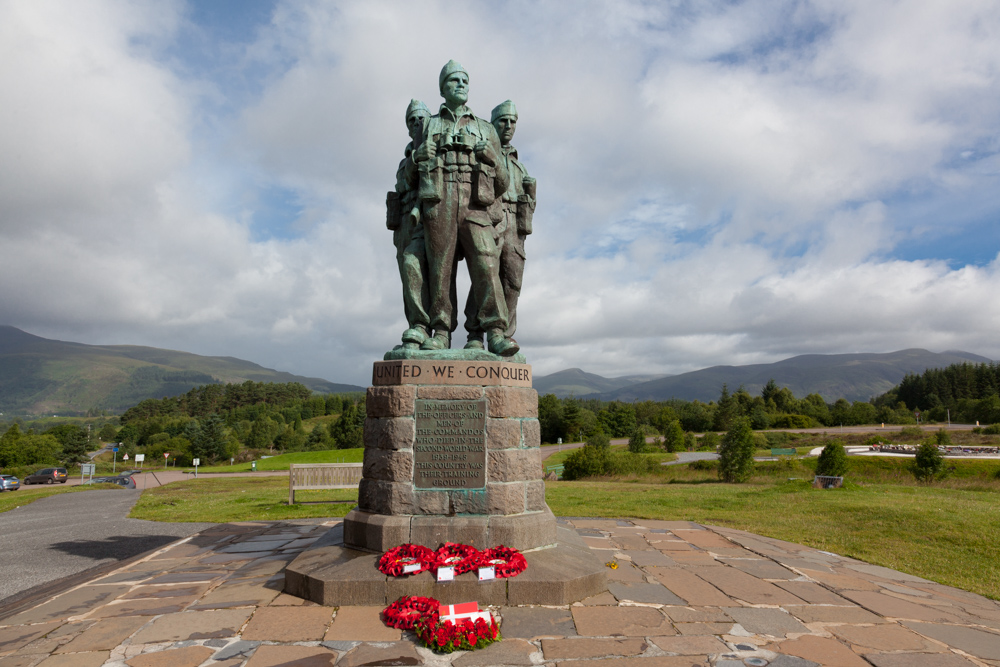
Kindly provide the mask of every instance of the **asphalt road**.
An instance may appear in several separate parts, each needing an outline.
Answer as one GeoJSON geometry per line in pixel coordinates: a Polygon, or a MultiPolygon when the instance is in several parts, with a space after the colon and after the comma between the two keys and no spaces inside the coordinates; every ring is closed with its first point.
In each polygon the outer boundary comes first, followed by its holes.
{"type": "Polygon", "coordinates": [[[200,531],[214,524],[202,523],[164,523],[125,518],[141,494],[139,490],[100,490],[86,493],[58,494],[0,514],[0,544],[3,550],[0,559],[0,605],[11,601],[12,596],[29,592],[33,588],[105,564],[126,559],[167,544],[177,539],[200,531]]]}

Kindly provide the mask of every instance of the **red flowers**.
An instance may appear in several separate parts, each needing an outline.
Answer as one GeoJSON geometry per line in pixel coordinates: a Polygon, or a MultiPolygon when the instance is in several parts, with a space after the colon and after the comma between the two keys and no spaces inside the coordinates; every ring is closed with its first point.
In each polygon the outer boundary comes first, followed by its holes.
{"type": "Polygon", "coordinates": [[[389,550],[380,558],[378,569],[383,573],[392,576],[401,576],[418,573],[433,568],[436,560],[435,553],[429,549],[419,545],[405,544],[389,550]]]}
{"type": "Polygon", "coordinates": [[[480,552],[472,546],[453,543],[446,543],[439,548],[435,554],[436,558],[436,567],[451,566],[455,568],[455,575],[460,574],[472,570],[476,565],[480,552]]]}
{"type": "Polygon", "coordinates": [[[527,563],[523,555],[515,549],[501,546],[481,552],[476,563],[476,567],[494,567],[496,578],[504,578],[516,576],[526,569],[527,563]]]}
{"type": "Polygon", "coordinates": [[[478,619],[474,621],[461,620],[453,624],[447,623],[442,623],[436,619],[432,620],[428,618],[418,623],[415,628],[416,635],[428,648],[445,653],[450,653],[456,650],[473,650],[485,647],[501,638],[498,625],[494,619],[487,622],[482,619],[478,619]]]}
{"type": "Polygon", "coordinates": [[[440,604],[436,599],[432,598],[413,596],[404,596],[387,607],[383,612],[383,619],[385,624],[390,627],[409,630],[414,628],[417,623],[425,619],[437,624],[440,604]]]}

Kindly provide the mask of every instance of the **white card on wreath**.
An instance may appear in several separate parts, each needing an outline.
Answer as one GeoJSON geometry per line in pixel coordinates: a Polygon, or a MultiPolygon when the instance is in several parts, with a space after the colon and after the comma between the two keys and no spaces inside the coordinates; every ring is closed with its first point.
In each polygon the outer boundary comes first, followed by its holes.
{"type": "Polygon", "coordinates": [[[479,582],[493,580],[496,578],[494,566],[489,566],[487,567],[482,567],[478,568],[479,582]]]}
{"type": "Polygon", "coordinates": [[[422,563],[412,563],[404,565],[403,572],[405,574],[407,574],[415,572],[419,572],[422,568],[422,563]]]}
{"type": "Polygon", "coordinates": [[[455,572],[454,567],[447,566],[437,568],[437,582],[442,582],[453,581],[455,576],[455,572]]]}

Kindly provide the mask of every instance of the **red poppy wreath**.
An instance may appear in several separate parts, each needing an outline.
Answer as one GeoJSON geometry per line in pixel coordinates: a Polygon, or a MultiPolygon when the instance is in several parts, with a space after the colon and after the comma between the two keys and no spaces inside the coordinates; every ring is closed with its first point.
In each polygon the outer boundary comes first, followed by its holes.
{"type": "Polygon", "coordinates": [[[435,552],[423,546],[410,544],[405,544],[389,550],[380,558],[378,569],[384,574],[396,577],[406,575],[415,574],[433,567],[436,559],[435,552]]]}
{"type": "Polygon", "coordinates": [[[476,567],[476,562],[480,554],[478,550],[471,546],[467,545],[452,543],[445,543],[436,551],[436,567],[454,567],[455,574],[461,574],[469,571],[476,567]]]}
{"type": "Polygon", "coordinates": [[[434,626],[438,623],[440,602],[433,598],[413,596],[404,596],[387,607],[383,612],[383,620],[386,625],[398,629],[409,630],[414,628],[418,622],[423,619],[434,626]]]}
{"type": "Polygon", "coordinates": [[[476,564],[477,567],[486,567],[493,566],[496,578],[504,578],[517,576],[527,568],[527,562],[523,555],[515,549],[501,545],[481,552],[476,564]]]}

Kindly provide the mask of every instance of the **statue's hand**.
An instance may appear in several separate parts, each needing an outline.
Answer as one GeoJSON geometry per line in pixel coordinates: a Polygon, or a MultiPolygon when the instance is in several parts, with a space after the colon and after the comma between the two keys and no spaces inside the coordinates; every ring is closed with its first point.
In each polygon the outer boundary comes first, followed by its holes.
{"type": "Polygon", "coordinates": [[[432,141],[423,141],[414,153],[414,161],[419,162],[425,161],[433,158],[436,154],[436,144],[432,141]]]}
{"type": "Polygon", "coordinates": [[[497,156],[491,144],[488,141],[482,140],[476,143],[475,148],[475,152],[478,160],[490,166],[496,166],[497,156]]]}

